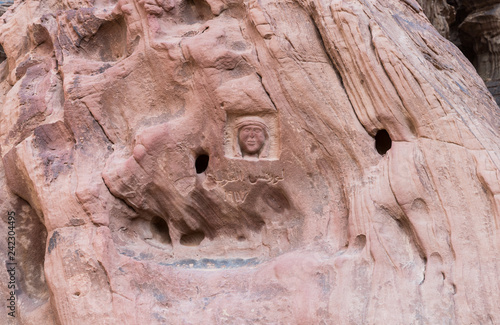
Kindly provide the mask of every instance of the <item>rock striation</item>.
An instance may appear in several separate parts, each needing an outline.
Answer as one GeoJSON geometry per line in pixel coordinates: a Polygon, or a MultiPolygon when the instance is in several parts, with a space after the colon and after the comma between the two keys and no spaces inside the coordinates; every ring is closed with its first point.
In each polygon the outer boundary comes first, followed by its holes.
{"type": "Polygon", "coordinates": [[[499,40],[500,36],[500,1],[496,0],[456,0],[452,1],[438,0],[419,0],[422,6],[424,11],[432,23],[443,36],[449,39],[462,50],[476,68],[479,74],[485,82],[488,88],[495,98],[498,105],[500,105],[500,44],[499,40]]]}
{"type": "MultiPolygon", "coordinates": [[[[0,65],[0,187],[1,234],[9,233],[9,212],[16,213],[16,319],[19,324],[458,324],[500,323],[500,110],[467,57],[434,29],[416,0],[329,1],[307,0],[94,0],[16,1],[2,17],[0,40],[7,57],[0,65]]],[[[0,255],[7,262],[9,257],[7,241],[0,241],[0,255]]],[[[10,297],[8,286],[1,286],[0,296],[10,297]]],[[[0,277],[9,278],[8,271],[1,269],[0,277]]]]}

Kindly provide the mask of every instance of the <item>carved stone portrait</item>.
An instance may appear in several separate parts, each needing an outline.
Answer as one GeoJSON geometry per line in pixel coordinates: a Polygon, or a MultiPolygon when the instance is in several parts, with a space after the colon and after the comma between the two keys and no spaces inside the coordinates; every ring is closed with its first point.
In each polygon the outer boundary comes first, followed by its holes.
{"type": "Polygon", "coordinates": [[[276,119],[272,114],[252,115],[240,115],[228,114],[225,135],[225,147],[226,157],[240,159],[255,161],[260,160],[276,160],[279,150],[279,133],[276,119]]]}
{"type": "Polygon", "coordinates": [[[238,153],[243,159],[257,159],[262,156],[267,158],[268,151],[266,154],[266,145],[269,139],[269,132],[264,120],[258,117],[247,117],[240,120],[240,122],[236,124],[237,133],[238,153]]]}

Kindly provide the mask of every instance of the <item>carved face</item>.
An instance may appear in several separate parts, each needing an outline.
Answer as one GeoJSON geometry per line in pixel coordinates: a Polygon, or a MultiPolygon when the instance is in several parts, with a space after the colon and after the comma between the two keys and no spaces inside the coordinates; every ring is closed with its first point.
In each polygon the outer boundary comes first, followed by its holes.
{"type": "Polygon", "coordinates": [[[257,155],[260,151],[265,143],[266,139],[265,132],[261,126],[255,125],[249,124],[251,125],[246,125],[241,128],[239,132],[238,139],[239,143],[243,156],[248,155],[257,155]]]}

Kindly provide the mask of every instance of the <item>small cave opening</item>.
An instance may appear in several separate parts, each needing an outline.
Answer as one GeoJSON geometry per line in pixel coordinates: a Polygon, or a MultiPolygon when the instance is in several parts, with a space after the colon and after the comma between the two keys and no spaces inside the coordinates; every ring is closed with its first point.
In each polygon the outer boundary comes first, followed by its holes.
{"type": "Polygon", "coordinates": [[[154,239],[159,242],[165,244],[171,244],[172,242],[169,231],[169,228],[165,220],[157,216],[155,216],[151,221],[151,232],[153,236],[153,240],[154,239]]]}
{"type": "Polygon", "coordinates": [[[379,130],[375,136],[375,147],[377,151],[380,155],[385,155],[390,148],[391,150],[392,144],[392,140],[390,137],[389,133],[384,129],[380,130],[379,130]]]}
{"type": "Polygon", "coordinates": [[[206,154],[201,154],[196,158],[195,165],[196,173],[199,174],[205,172],[208,167],[209,161],[209,156],[206,154]]]}
{"type": "Polygon", "coordinates": [[[203,232],[199,231],[195,231],[190,233],[182,235],[180,239],[180,244],[184,246],[199,246],[201,242],[205,239],[205,235],[203,232]]]}

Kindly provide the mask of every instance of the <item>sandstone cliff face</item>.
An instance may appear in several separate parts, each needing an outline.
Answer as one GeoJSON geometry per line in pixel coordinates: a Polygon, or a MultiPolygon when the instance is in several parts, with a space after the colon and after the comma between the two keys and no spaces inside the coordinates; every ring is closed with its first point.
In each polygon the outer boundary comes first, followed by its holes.
{"type": "MultiPolygon", "coordinates": [[[[0,41],[8,58],[1,63],[0,96],[1,192],[2,234],[8,233],[8,211],[16,212],[17,320],[20,324],[447,324],[500,323],[500,233],[500,113],[497,105],[468,60],[432,27],[416,0],[320,1],[155,0],[31,1],[16,2],[2,18],[0,41]]],[[[7,260],[7,242],[1,241],[0,253],[7,260]]]]}
{"type": "Polygon", "coordinates": [[[462,50],[473,63],[500,107],[500,1],[496,0],[418,0],[423,7],[424,12],[432,23],[441,34],[450,40],[462,50]]]}

